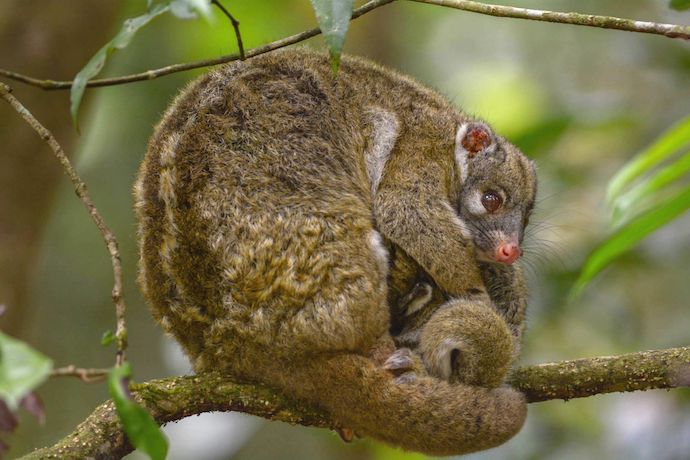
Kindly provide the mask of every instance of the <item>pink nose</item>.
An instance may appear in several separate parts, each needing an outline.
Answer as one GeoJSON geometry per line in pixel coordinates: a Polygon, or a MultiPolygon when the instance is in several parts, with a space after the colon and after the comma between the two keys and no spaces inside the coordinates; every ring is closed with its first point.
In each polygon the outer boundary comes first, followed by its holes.
{"type": "Polygon", "coordinates": [[[517,260],[521,254],[521,249],[516,243],[512,242],[508,242],[502,243],[496,248],[495,257],[496,261],[502,263],[507,264],[511,264],[517,260]]]}

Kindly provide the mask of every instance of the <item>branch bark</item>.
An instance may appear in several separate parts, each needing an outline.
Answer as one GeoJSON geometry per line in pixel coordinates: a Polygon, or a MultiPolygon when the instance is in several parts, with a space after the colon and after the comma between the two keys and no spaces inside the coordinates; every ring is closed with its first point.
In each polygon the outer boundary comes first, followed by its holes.
{"type": "Polygon", "coordinates": [[[411,0],[416,2],[451,8],[490,16],[532,20],[538,21],[618,30],[659,35],[671,38],[678,38],[690,41],[690,26],[659,23],[615,17],[594,15],[571,12],[559,12],[489,4],[481,2],[465,0],[411,0]]]}
{"type": "MultiPolygon", "coordinates": [[[[690,346],[672,349],[640,352],[617,356],[601,357],[523,367],[515,370],[507,382],[525,394],[529,402],[586,397],[596,394],[690,386],[690,346]]],[[[238,411],[272,420],[315,427],[338,428],[338,423],[322,412],[261,386],[235,383],[217,374],[202,375],[170,378],[132,385],[131,390],[135,399],[148,409],[158,423],[163,424],[196,414],[212,411],[238,411]]],[[[67,458],[119,458],[133,450],[123,432],[111,400],[101,405],[72,433],[53,446],[37,450],[27,455],[24,459],[67,458]]]]}
{"type": "MultiPolygon", "coordinates": [[[[593,15],[571,12],[558,12],[489,4],[475,1],[461,0],[410,0],[416,2],[451,8],[484,15],[593,27],[659,35],[671,38],[690,40],[690,26],[641,21],[617,17],[593,15]]],[[[236,22],[233,22],[240,47],[240,53],[221,56],[217,58],[172,65],[135,74],[117,77],[91,80],[87,83],[86,87],[95,87],[110,86],[153,79],[179,72],[217,65],[256,56],[309,39],[321,33],[318,27],[275,41],[263,46],[255,48],[244,53],[236,22]]],[[[73,81],[59,81],[48,79],[40,79],[0,68],[1,76],[46,90],[62,90],[71,88],[73,81]]],[[[353,20],[377,8],[393,2],[396,0],[372,0],[353,11],[352,18],[353,20]]]]}

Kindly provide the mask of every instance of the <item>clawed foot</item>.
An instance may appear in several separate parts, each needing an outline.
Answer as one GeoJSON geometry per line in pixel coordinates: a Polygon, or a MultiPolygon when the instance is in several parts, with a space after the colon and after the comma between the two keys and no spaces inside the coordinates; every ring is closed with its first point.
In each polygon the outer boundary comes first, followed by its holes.
{"type": "Polygon", "coordinates": [[[410,383],[415,381],[417,377],[417,374],[423,372],[423,365],[420,358],[409,349],[407,348],[401,348],[393,352],[384,363],[382,368],[393,374],[396,378],[396,383],[410,383]]]}
{"type": "Polygon", "coordinates": [[[334,431],[339,435],[343,442],[348,443],[352,442],[355,436],[355,433],[353,429],[340,427],[339,428],[335,428],[334,431]]]}
{"type": "Polygon", "coordinates": [[[401,348],[393,352],[384,363],[382,367],[385,369],[397,374],[401,370],[410,370],[414,368],[415,362],[415,357],[410,349],[406,348],[401,348]]]}

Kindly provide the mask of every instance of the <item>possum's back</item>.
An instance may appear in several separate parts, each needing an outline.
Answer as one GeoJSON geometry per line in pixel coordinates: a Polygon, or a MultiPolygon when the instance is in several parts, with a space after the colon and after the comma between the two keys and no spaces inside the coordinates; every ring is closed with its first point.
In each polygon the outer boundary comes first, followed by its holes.
{"type": "MultiPolygon", "coordinates": [[[[363,307],[373,298],[385,295],[385,272],[373,255],[369,244],[373,230],[370,189],[363,160],[367,131],[350,77],[333,79],[326,57],[308,52],[288,52],[223,67],[192,83],[174,102],[153,134],[135,189],[141,254],[140,283],[155,316],[168,332],[173,332],[191,357],[198,357],[211,347],[208,335],[212,331],[222,348],[228,334],[247,337],[277,348],[282,336],[324,337],[342,348],[358,348],[355,337],[299,330],[309,326],[322,298],[353,297],[352,286],[370,294],[363,307]]],[[[386,330],[387,312],[372,311],[361,314],[363,336],[369,328],[386,330]]],[[[235,349],[224,352],[224,356],[240,353],[235,349]]],[[[318,342],[303,346],[318,350],[318,342]]]]}

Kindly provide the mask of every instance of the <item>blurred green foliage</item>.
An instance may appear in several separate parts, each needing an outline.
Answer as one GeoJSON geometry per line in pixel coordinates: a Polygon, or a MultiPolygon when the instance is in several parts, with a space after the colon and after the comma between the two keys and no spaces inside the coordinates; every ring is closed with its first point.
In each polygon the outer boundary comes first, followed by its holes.
{"type": "Polygon", "coordinates": [[[50,359],[27,344],[0,332],[0,400],[6,403],[10,410],[14,411],[18,409],[20,400],[46,380],[53,366],[50,359]]]}
{"type": "Polygon", "coordinates": [[[211,7],[210,0],[169,0],[161,1],[147,0],[147,11],[135,17],[124,20],[120,29],[114,37],[99,49],[96,53],[77,74],[74,78],[70,93],[70,110],[73,122],[78,129],[77,117],[84,91],[88,82],[100,73],[109,57],[114,51],[126,48],[140,29],[148,24],[154,19],[164,14],[169,13],[180,19],[196,19],[198,14],[209,19],[211,14],[211,7]]]}
{"type": "Polygon", "coordinates": [[[572,291],[572,295],[579,295],[588,283],[601,271],[609,265],[619,256],[632,248],[644,238],[683,214],[690,208],[690,186],[683,186],[682,183],[690,183],[690,151],[672,158],[681,150],[690,148],[690,116],[686,118],[664,133],[647,148],[620,169],[608,184],[606,198],[608,205],[612,209],[611,216],[612,226],[617,230],[593,250],[584,265],[572,291]],[[663,169],[658,166],[665,161],[663,169]],[[645,177],[635,183],[640,176],[645,177]]]}

